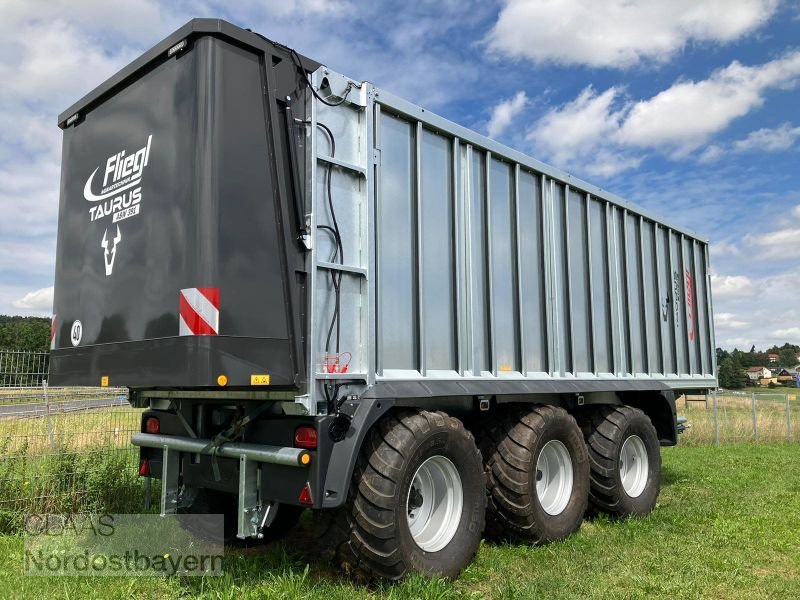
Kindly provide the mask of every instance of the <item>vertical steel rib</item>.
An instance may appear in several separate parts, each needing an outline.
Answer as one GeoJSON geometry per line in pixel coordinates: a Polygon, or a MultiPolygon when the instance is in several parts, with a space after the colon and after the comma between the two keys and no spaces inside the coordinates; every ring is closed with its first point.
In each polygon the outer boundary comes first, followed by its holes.
{"type": "Polygon", "coordinates": [[[661,256],[661,245],[658,240],[660,227],[655,223],[653,223],[653,250],[655,254],[656,266],[656,277],[658,296],[659,300],[658,307],[660,312],[659,317],[659,338],[661,362],[661,374],[666,377],[668,372],[666,364],[667,359],[666,354],[665,339],[666,329],[669,325],[669,316],[664,314],[664,311],[670,311],[671,307],[669,306],[668,297],[664,295],[664,291],[662,288],[662,276],[667,278],[668,285],[669,281],[668,273],[664,273],[663,269],[664,265],[661,256]]]}
{"type": "Polygon", "coordinates": [[[424,312],[425,303],[423,248],[423,240],[424,234],[423,230],[422,193],[422,161],[421,163],[423,126],[421,121],[416,121],[415,148],[415,216],[416,240],[416,272],[417,296],[417,333],[418,369],[422,376],[426,376],[425,335],[424,312]]]}
{"type": "MultiPolygon", "coordinates": [[[[371,286],[374,291],[372,301],[375,308],[375,347],[373,353],[375,357],[376,371],[377,375],[383,375],[384,366],[381,354],[382,350],[381,343],[381,329],[383,325],[385,316],[379,299],[382,283],[378,262],[380,258],[380,245],[382,241],[381,220],[378,216],[381,211],[381,164],[376,164],[374,171],[374,212],[375,216],[373,248],[374,254],[374,272],[371,278],[371,286]]],[[[381,105],[375,102],[375,124],[374,145],[377,150],[381,150],[381,105]]]]}
{"type": "Polygon", "coordinates": [[[459,185],[461,172],[460,139],[455,136],[452,141],[451,189],[453,256],[453,281],[455,309],[454,314],[455,323],[453,323],[455,362],[453,366],[459,375],[463,376],[466,369],[465,361],[466,349],[464,345],[465,337],[465,323],[467,319],[467,315],[464,309],[464,300],[466,293],[464,287],[466,279],[463,267],[464,243],[465,230],[463,224],[463,215],[466,197],[463,193],[463,186],[459,185]]]}
{"type": "Polygon", "coordinates": [[[464,266],[466,295],[465,294],[466,334],[465,340],[466,346],[466,369],[471,371],[473,375],[479,375],[476,369],[474,313],[474,301],[473,297],[475,284],[473,274],[473,249],[472,238],[474,226],[472,216],[472,170],[473,151],[471,145],[467,143],[466,148],[464,179],[464,216],[465,262],[464,266]]]}
{"type": "Polygon", "coordinates": [[[596,315],[595,304],[593,300],[594,283],[593,266],[593,254],[592,249],[593,241],[592,237],[591,202],[593,201],[590,194],[586,193],[584,196],[585,206],[586,238],[586,249],[587,289],[587,300],[589,307],[589,339],[590,347],[588,352],[591,362],[590,371],[596,375],[598,371],[597,368],[596,315]]]}
{"type": "Polygon", "coordinates": [[[611,353],[612,365],[610,371],[612,373],[618,373],[620,366],[619,354],[618,333],[619,328],[615,318],[615,310],[617,303],[616,279],[615,274],[616,270],[615,265],[615,239],[613,222],[614,208],[610,203],[605,203],[606,252],[605,256],[607,263],[606,273],[608,290],[607,307],[608,318],[610,325],[608,333],[612,351],[611,353]]]}
{"type": "Polygon", "coordinates": [[[575,361],[575,334],[573,326],[573,308],[572,303],[571,278],[572,272],[570,243],[569,220],[569,201],[570,185],[564,184],[564,201],[563,205],[564,223],[564,236],[565,274],[565,280],[562,288],[565,294],[568,324],[568,331],[570,354],[570,370],[573,375],[577,375],[577,371],[575,361]]]}
{"type": "Polygon", "coordinates": [[[633,337],[631,319],[631,303],[629,249],[628,222],[628,213],[627,209],[622,209],[622,250],[624,275],[622,280],[622,284],[625,290],[625,314],[627,350],[627,360],[628,370],[631,375],[635,375],[635,369],[633,363],[633,337]]]}
{"type": "Polygon", "coordinates": [[[514,188],[513,192],[514,198],[514,209],[515,217],[513,223],[513,236],[516,253],[515,255],[514,278],[516,289],[517,312],[516,319],[519,338],[519,346],[515,348],[516,358],[520,372],[524,374],[526,370],[527,351],[526,342],[526,326],[523,305],[523,283],[522,256],[520,235],[522,230],[521,226],[520,203],[520,165],[515,162],[514,171],[514,188]]]}
{"type": "Polygon", "coordinates": [[[487,279],[488,283],[487,290],[487,311],[489,319],[489,362],[493,376],[498,376],[498,370],[495,335],[496,335],[494,303],[493,268],[492,270],[493,258],[492,248],[494,240],[492,229],[491,208],[492,204],[491,195],[491,176],[492,152],[486,151],[484,187],[485,186],[484,218],[486,234],[485,238],[486,254],[485,258],[487,279]]]}
{"type": "Polygon", "coordinates": [[[637,275],[641,293],[640,297],[641,305],[640,309],[644,333],[642,340],[643,358],[643,369],[646,374],[651,375],[652,371],[650,365],[650,348],[649,343],[650,337],[656,333],[650,330],[649,304],[645,274],[644,221],[644,217],[638,216],[638,235],[639,267],[637,275]]]}

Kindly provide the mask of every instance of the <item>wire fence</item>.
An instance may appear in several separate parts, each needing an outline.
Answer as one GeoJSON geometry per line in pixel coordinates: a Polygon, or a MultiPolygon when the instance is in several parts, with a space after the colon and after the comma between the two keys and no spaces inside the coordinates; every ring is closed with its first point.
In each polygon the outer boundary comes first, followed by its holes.
{"type": "Polygon", "coordinates": [[[32,352],[1,349],[0,354],[0,388],[16,388],[41,386],[47,377],[49,362],[49,352],[32,352]]]}
{"type": "Polygon", "coordinates": [[[800,441],[800,388],[796,391],[772,392],[751,392],[713,391],[703,396],[682,396],[677,400],[678,415],[686,417],[689,427],[682,435],[680,441],[681,445],[697,445],[748,442],[800,441]]]}
{"type": "Polygon", "coordinates": [[[112,509],[117,512],[139,508],[142,495],[141,483],[137,479],[138,452],[130,443],[130,435],[139,429],[141,410],[129,407],[126,389],[110,388],[49,388],[45,379],[39,387],[0,388],[0,532],[18,530],[24,514],[64,512],[81,512],[112,509]]]}

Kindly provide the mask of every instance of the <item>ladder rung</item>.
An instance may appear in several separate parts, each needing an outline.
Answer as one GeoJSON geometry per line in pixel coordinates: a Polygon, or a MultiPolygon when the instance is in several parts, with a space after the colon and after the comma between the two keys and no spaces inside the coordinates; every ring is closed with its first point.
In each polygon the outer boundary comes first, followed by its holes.
{"type": "Polygon", "coordinates": [[[363,168],[355,164],[332,157],[318,154],[317,159],[322,162],[337,166],[341,168],[355,173],[364,177],[366,177],[366,169],[363,168]]]}
{"type": "Polygon", "coordinates": [[[317,265],[320,268],[328,270],[344,272],[365,277],[367,277],[367,270],[359,267],[356,267],[327,262],[318,262],[317,265]]]}

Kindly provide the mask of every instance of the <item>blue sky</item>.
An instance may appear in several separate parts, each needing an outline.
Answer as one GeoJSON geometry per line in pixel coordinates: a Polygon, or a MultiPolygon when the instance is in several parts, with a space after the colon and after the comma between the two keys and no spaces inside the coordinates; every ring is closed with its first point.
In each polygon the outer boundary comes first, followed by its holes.
{"type": "Polygon", "coordinates": [[[800,2],[785,0],[607,0],[601,12],[591,0],[426,1],[406,2],[335,0],[261,0],[158,3],[150,0],[54,0],[48,3],[0,0],[0,193],[0,314],[51,314],[61,135],[55,121],[58,113],[193,16],[215,16],[254,29],[352,77],[364,79],[627,198],[710,238],[718,346],[746,348],[800,340],[800,2]]]}

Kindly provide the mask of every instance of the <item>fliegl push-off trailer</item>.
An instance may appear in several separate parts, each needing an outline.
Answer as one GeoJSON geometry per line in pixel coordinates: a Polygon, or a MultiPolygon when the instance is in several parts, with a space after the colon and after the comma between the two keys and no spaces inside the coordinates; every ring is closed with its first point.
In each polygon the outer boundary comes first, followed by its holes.
{"type": "Polygon", "coordinates": [[[564,538],[579,528],[588,505],[618,518],[652,511],[660,486],[660,446],[677,443],[675,391],[703,390],[716,385],[707,242],[629,203],[364,82],[352,80],[261,36],[217,19],[189,22],[59,116],[63,147],[51,376],[52,384],[127,386],[132,404],[147,409],[132,442],[141,449],[140,474],[161,479],[161,512],[224,513],[226,536],[271,538],[289,529],[303,509],[313,509],[322,543],[350,573],[394,579],[415,571],[454,577],[473,559],[483,535],[535,544],[564,538]]]}

